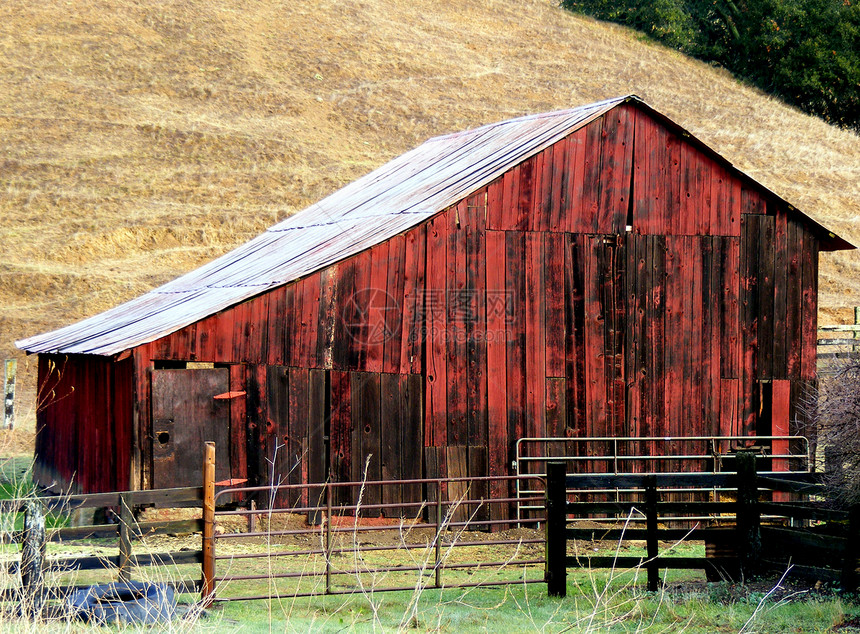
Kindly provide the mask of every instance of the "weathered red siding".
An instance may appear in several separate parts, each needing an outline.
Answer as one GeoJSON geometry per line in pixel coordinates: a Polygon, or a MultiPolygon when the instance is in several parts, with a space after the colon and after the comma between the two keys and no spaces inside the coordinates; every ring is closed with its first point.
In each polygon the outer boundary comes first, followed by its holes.
{"type": "MultiPolygon", "coordinates": [[[[818,241],[784,204],[635,105],[624,104],[588,124],[417,227],[303,279],[261,295],[134,350],[138,449],[132,477],[149,487],[152,467],[149,371],[164,361],[196,361],[230,365],[230,390],[246,394],[231,400],[230,475],[257,483],[271,478],[270,465],[290,482],[358,479],[366,467],[370,478],[507,474],[517,438],[543,436],[637,436],[755,434],[761,409],[762,382],[781,379],[779,415],[796,419],[799,394],[814,379],[818,241]]],[[[80,395],[93,413],[103,397],[97,380],[80,395]]],[[[101,424],[90,418],[58,426],[61,435],[101,424]]],[[[405,492],[387,487],[379,495],[396,503],[405,492]]],[[[507,494],[506,486],[495,481],[489,491],[495,497],[507,494]]],[[[88,377],[102,365],[75,365],[88,377]]]]}
{"type": "Polygon", "coordinates": [[[131,360],[115,361],[107,358],[77,355],[40,355],[38,368],[37,425],[38,431],[35,451],[34,480],[43,486],[64,489],[69,486],[73,491],[94,492],[128,489],[132,442],[133,364],[131,360]]]}

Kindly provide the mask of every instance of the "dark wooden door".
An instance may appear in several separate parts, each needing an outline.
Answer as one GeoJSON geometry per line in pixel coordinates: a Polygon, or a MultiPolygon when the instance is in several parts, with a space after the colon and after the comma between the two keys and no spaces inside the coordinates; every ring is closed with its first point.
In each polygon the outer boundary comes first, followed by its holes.
{"type": "Polygon", "coordinates": [[[216,442],[216,481],[230,478],[229,426],[230,422],[229,400],[214,399],[214,396],[229,391],[229,371],[225,368],[210,369],[176,369],[156,370],[152,372],[152,428],[153,488],[165,488],[185,486],[198,486],[202,484],[204,442],[211,441],[216,442]]]}

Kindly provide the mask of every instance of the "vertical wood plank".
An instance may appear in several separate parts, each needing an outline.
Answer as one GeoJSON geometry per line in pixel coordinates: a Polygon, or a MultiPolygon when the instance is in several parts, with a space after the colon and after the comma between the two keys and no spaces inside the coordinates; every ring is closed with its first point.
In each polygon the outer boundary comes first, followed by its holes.
{"type": "MultiPolygon", "coordinates": [[[[790,436],[789,424],[790,420],[791,380],[773,380],[772,385],[771,434],[775,436],[790,436]]],[[[789,454],[789,440],[774,440],[772,447],[773,455],[789,454]]],[[[772,462],[772,470],[777,471],[789,471],[789,461],[785,458],[775,458],[772,462]]]]}
{"type": "MultiPolygon", "coordinates": [[[[267,421],[276,428],[272,435],[275,449],[271,457],[272,463],[265,466],[274,470],[276,484],[290,482],[291,468],[294,457],[291,450],[290,421],[290,413],[292,406],[290,399],[287,369],[281,366],[267,367],[266,383],[267,421]]],[[[275,496],[274,505],[280,509],[290,505],[294,501],[282,491],[278,491],[275,496]]]]}
{"type": "Polygon", "coordinates": [[[706,356],[704,348],[709,344],[703,337],[704,331],[704,310],[711,310],[710,306],[703,306],[704,294],[703,265],[704,246],[705,238],[701,236],[693,236],[688,239],[689,274],[692,279],[691,295],[692,299],[692,317],[690,321],[691,345],[689,352],[690,386],[689,406],[685,410],[687,434],[703,435],[706,428],[706,413],[703,407],[703,399],[706,356]]]}
{"type": "Polygon", "coordinates": [[[738,378],[722,378],[720,384],[720,411],[721,417],[720,421],[721,425],[719,435],[730,436],[740,435],[740,413],[739,408],[740,396],[739,392],[740,382],[738,378]]]}
{"type": "Polygon", "coordinates": [[[347,311],[349,318],[347,322],[349,335],[349,351],[347,369],[362,371],[367,370],[370,345],[373,332],[370,314],[373,291],[372,278],[372,260],[371,251],[367,250],[353,257],[354,264],[353,273],[353,291],[348,301],[347,311]]]}
{"type": "MultiPolygon", "coordinates": [[[[302,484],[311,481],[311,471],[315,478],[324,478],[324,461],[325,453],[322,440],[324,429],[318,429],[321,422],[324,426],[324,415],[321,421],[319,399],[323,400],[322,406],[324,407],[324,380],[320,381],[320,371],[301,368],[291,368],[285,373],[287,380],[287,402],[289,409],[288,417],[289,423],[287,438],[282,438],[283,450],[288,457],[286,479],[291,484],[302,484]],[[311,371],[316,375],[315,395],[317,402],[311,403],[311,371]],[[312,450],[321,451],[321,455],[311,455],[312,450]],[[312,407],[316,408],[312,415],[312,407]]],[[[308,501],[306,488],[298,495],[294,494],[290,496],[290,504],[303,504],[308,501]]]]}
{"type": "MultiPolygon", "coordinates": [[[[420,374],[400,375],[401,413],[402,422],[399,427],[401,434],[400,467],[401,477],[405,479],[417,479],[422,477],[422,442],[423,436],[422,421],[423,417],[422,396],[423,381],[420,374]]],[[[422,502],[422,484],[407,484],[402,486],[402,498],[404,502],[422,502]]],[[[419,506],[403,507],[403,513],[408,517],[416,517],[419,512],[419,506]]]]}
{"type": "Polygon", "coordinates": [[[425,245],[426,235],[425,224],[405,234],[405,249],[404,304],[401,334],[400,374],[421,372],[423,353],[424,332],[427,324],[424,311],[425,275],[425,245]]]}
{"type": "Polygon", "coordinates": [[[583,221],[586,227],[590,227],[589,233],[600,233],[599,211],[601,195],[601,189],[604,185],[602,177],[602,138],[606,114],[587,125],[585,129],[586,135],[584,149],[584,169],[582,181],[577,181],[577,185],[581,185],[581,195],[578,213],[582,215],[583,221]]]}
{"type": "Polygon", "coordinates": [[[817,346],[817,318],[818,306],[817,302],[818,268],[818,241],[804,229],[802,236],[801,262],[802,266],[802,293],[801,297],[802,305],[801,327],[802,331],[801,366],[800,370],[801,378],[805,380],[814,380],[816,376],[817,346]]]}
{"type": "Polygon", "coordinates": [[[683,320],[683,299],[685,295],[684,280],[686,269],[684,261],[683,242],[681,238],[671,235],[667,240],[666,265],[665,332],[670,338],[664,347],[665,395],[665,415],[669,436],[684,435],[681,428],[681,422],[683,414],[684,371],[685,345],[689,345],[689,340],[684,341],[684,335],[689,336],[689,330],[685,333],[683,320]]]}
{"type": "MultiPolygon", "coordinates": [[[[328,444],[326,440],[329,434],[328,426],[329,422],[327,402],[330,387],[328,383],[330,375],[327,371],[317,370],[310,370],[308,374],[309,389],[308,393],[307,476],[305,483],[326,482],[328,475],[328,444]]],[[[307,488],[307,494],[303,493],[301,497],[302,503],[306,502],[311,506],[321,506],[325,503],[323,487],[307,488]]],[[[309,521],[315,525],[322,519],[317,512],[309,516],[309,521]]],[[[294,417],[302,416],[300,411],[292,410],[294,417]]]]}
{"type": "Polygon", "coordinates": [[[356,340],[358,326],[354,320],[360,316],[356,313],[355,290],[355,272],[357,263],[360,258],[354,257],[338,264],[334,308],[334,330],[331,356],[332,368],[342,370],[357,367],[358,358],[356,340]]]}
{"type": "MultiPolygon", "coordinates": [[[[351,390],[353,430],[353,442],[352,481],[377,481],[382,479],[381,431],[381,374],[369,373],[351,373],[351,390]]],[[[363,498],[365,504],[373,505],[381,502],[381,488],[377,485],[366,485],[363,498]]],[[[379,516],[379,510],[369,510],[365,513],[370,516],[379,516]]]]}
{"type": "MultiPolygon", "coordinates": [[[[263,474],[259,474],[260,460],[258,455],[259,447],[256,434],[254,429],[249,429],[246,412],[246,398],[229,398],[229,418],[230,446],[229,453],[221,456],[220,462],[226,461],[230,467],[230,477],[240,479],[247,478],[250,483],[253,479],[259,484],[264,483],[263,474]]],[[[246,391],[246,366],[237,364],[229,366],[229,392],[246,391]]]]}
{"type": "Polygon", "coordinates": [[[561,225],[565,231],[585,234],[593,231],[593,215],[586,209],[585,192],[587,175],[586,164],[586,150],[589,134],[589,126],[575,131],[568,137],[566,163],[566,177],[563,181],[562,202],[562,216],[561,225]]]}
{"type": "MultiPolygon", "coordinates": [[[[401,469],[400,453],[408,450],[402,444],[403,439],[400,428],[410,423],[409,419],[405,417],[402,408],[401,390],[404,385],[400,374],[380,374],[380,389],[381,397],[379,402],[380,420],[379,428],[380,432],[380,471],[381,479],[390,482],[404,478],[401,469]]],[[[400,484],[386,484],[381,487],[381,502],[385,504],[400,504],[403,500],[400,484]]],[[[392,509],[385,509],[382,513],[387,517],[401,517],[401,510],[398,506],[392,509]]]]}
{"type": "Polygon", "coordinates": [[[655,123],[651,117],[642,111],[637,110],[635,116],[634,181],[633,220],[633,232],[644,235],[655,233],[656,217],[658,212],[660,201],[656,190],[658,165],[660,158],[659,146],[656,141],[655,123]]]}
{"type": "MultiPolygon", "coordinates": [[[[546,431],[547,437],[556,438],[564,438],[565,436],[567,421],[567,413],[566,382],[566,378],[553,378],[547,377],[546,382],[546,431]]],[[[547,455],[552,454],[548,448],[547,455]]],[[[560,443],[554,446],[558,447],[560,443]]]]}
{"type": "Polygon", "coordinates": [[[503,230],[504,224],[504,213],[505,179],[501,176],[487,186],[487,207],[486,228],[489,230],[503,230]]]}
{"type": "Polygon", "coordinates": [[[387,268],[387,284],[385,297],[384,320],[384,332],[382,372],[397,373],[400,367],[400,357],[402,346],[402,325],[403,315],[406,311],[406,300],[404,296],[405,282],[405,235],[398,235],[389,240],[387,268]]]}
{"type": "MultiPolygon", "coordinates": [[[[330,459],[329,472],[329,479],[333,482],[343,482],[350,481],[352,460],[352,423],[350,381],[350,372],[332,371],[330,375],[330,394],[329,401],[331,405],[329,452],[330,459]]],[[[352,492],[342,488],[336,488],[334,498],[337,503],[348,503],[352,498],[352,492]]]]}
{"type": "Polygon", "coordinates": [[[286,286],[281,286],[270,291],[268,305],[266,346],[267,350],[266,363],[272,366],[285,364],[284,353],[284,339],[285,333],[284,326],[287,321],[286,308],[286,286]]]}
{"type": "Polygon", "coordinates": [[[529,232],[525,234],[525,347],[526,418],[525,425],[525,436],[530,437],[544,437],[546,432],[545,380],[546,376],[545,363],[546,347],[545,324],[545,295],[546,291],[544,273],[545,254],[540,233],[529,232]]]}
{"type": "Polygon", "coordinates": [[[250,363],[259,364],[265,364],[267,360],[267,346],[268,326],[266,320],[268,316],[269,293],[265,293],[249,301],[248,310],[248,317],[250,321],[248,325],[248,347],[247,356],[250,363]]]}
{"type": "Polygon", "coordinates": [[[565,341],[566,337],[565,302],[565,253],[566,237],[561,234],[548,233],[543,236],[544,241],[545,257],[543,264],[545,271],[545,300],[544,325],[546,340],[546,375],[553,377],[565,377],[565,341]]]}
{"type": "Polygon", "coordinates": [[[589,256],[587,236],[573,234],[569,236],[569,244],[566,250],[565,279],[565,291],[566,303],[565,308],[566,342],[565,348],[568,397],[568,429],[570,435],[587,436],[589,432],[586,381],[586,358],[585,333],[586,311],[585,296],[587,261],[589,256]]]}
{"type": "MultiPolygon", "coordinates": [[[[471,509],[465,501],[469,499],[469,485],[467,481],[461,480],[448,483],[448,493],[447,500],[454,506],[450,516],[453,522],[464,522],[469,518],[471,509]]],[[[448,446],[446,450],[446,461],[449,478],[468,478],[468,458],[466,446],[448,446]]]]}
{"type": "MultiPolygon", "coordinates": [[[[508,462],[507,395],[506,354],[509,324],[507,304],[509,300],[505,279],[506,240],[504,232],[487,230],[485,239],[487,263],[486,270],[486,282],[487,304],[486,310],[487,328],[487,401],[488,425],[488,467],[490,476],[500,476],[508,473],[508,462]]],[[[490,496],[495,499],[507,497],[507,484],[500,480],[492,480],[490,487],[490,496]]],[[[500,519],[507,516],[506,509],[494,503],[491,507],[491,519],[500,519]]]]}
{"type": "Polygon", "coordinates": [[[740,327],[740,242],[739,238],[732,237],[722,240],[723,266],[723,284],[721,338],[721,376],[725,378],[740,378],[740,360],[739,355],[741,340],[739,335],[740,327]]]}
{"type": "Polygon", "coordinates": [[[773,216],[762,215],[758,217],[759,223],[759,253],[757,277],[758,283],[759,304],[758,325],[758,342],[756,368],[756,377],[768,379],[773,378],[774,326],[774,312],[775,300],[774,296],[775,254],[775,220],[773,216]]]}
{"type": "Polygon", "coordinates": [[[367,352],[365,371],[377,373],[383,371],[384,344],[388,335],[386,331],[387,283],[388,268],[389,242],[384,242],[371,249],[371,266],[367,316],[368,324],[367,352]]]}
{"type": "Polygon", "coordinates": [[[516,203],[516,216],[510,230],[525,231],[529,229],[530,220],[537,183],[536,178],[539,172],[537,162],[537,156],[533,156],[522,163],[518,166],[519,174],[518,197],[516,203]]]}
{"type": "Polygon", "coordinates": [[[287,365],[294,366],[307,365],[303,362],[302,351],[303,324],[302,326],[304,296],[302,280],[288,286],[288,322],[286,328],[286,351],[288,360],[287,365]]]}
{"type": "Polygon", "coordinates": [[[506,359],[507,363],[506,385],[507,393],[507,409],[509,452],[515,441],[525,435],[524,414],[526,406],[525,383],[525,305],[524,236],[522,232],[508,231],[505,237],[505,287],[509,302],[508,322],[511,334],[507,341],[506,359]]]}
{"type": "Polygon", "coordinates": [[[532,158],[534,165],[532,192],[529,209],[526,213],[525,224],[524,230],[531,231],[541,231],[543,222],[543,209],[546,191],[550,185],[544,183],[544,172],[546,156],[545,151],[539,153],[532,158]]]}
{"type": "Polygon", "coordinates": [[[466,322],[467,366],[466,370],[468,443],[470,447],[485,447],[485,460],[488,433],[487,426],[487,307],[485,233],[484,225],[486,199],[483,193],[468,198],[468,213],[466,231],[466,282],[467,318],[466,322]]]}
{"type": "Polygon", "coordinates": [[[549,231],[556,232],[563,232],[566,228],[566,221],[569,214],[568,191],[568,177],[575,167],[569,162],[568,149],[571,145],[568,137],[557,142],[551,149],[551,155],[548,155],[546,161],[549,162],[551,156],[551,193],[549,221],[549,231]]]}
{"type": "Polygon", "coordinates": [[[787,303],[789,279],[788,261],[789,257],[788,228],[786,209],[778,208],[775,213],[774,224],[774,241],[773,288],[773,345],[772,376],[776,379],[783,379],[788,378],[787,367],[787,359],[788,307],[787,303]]]}
{"type": "Polygon", "coordinates": [[[502,197],[498,228],[502,230],[512,230],[517,224],[519,213],[519,208],[520,192],[519,194],[521,165],[517,165],[502,176],[502,197]]]}
{"type": "Polygon", "coordinates": [[[447,445],[447,366],[445,334],[447,330],[446,276],[447,272],[447,218],[440,214],[430,221],[427,228],[426,269],[427,286],[424,296],[424,313],[428,326],[426,337],[426,357],[425,447],[441,447],[447,445]]]}
{"type": "Polygon", "coordinates": [[[760,217],[753,215],[742,215],[741,254],[740,270],[741,280],[740,316],[742,379],[741,389],[743,401],[741,415],[743,435],[754,435],[757,415],[758,391],[755,387],[756,367],[758,356],[758,329],[760,312],[759,251],[761,235],[761,226],[760,217]]]}
{"type": "Polygon", "coordinates": [[[336,330],[340,319],[337,313],[337,306],[338,284],[340,277],[339,264],[333,264],[320,272],[320,297],[318,307],[317,339],[314,346],[316,359],[318,367],[330,369],[333,367],[336,330]]]}
{"type": "Polygon", "coordinates": [[[466,445],[468,440],[467,404],[467,325],[470,307],[468,299],[466,267],[466,229],[464,225],[467,215],[467,204],[462,200],[457,206],[448,212],[448,251],[447,256],[448,268],[446,293],[447,301],[447,320],[446,337],[447,359],[447,442],[450,445],[466,445]]]}
{"type": "Polygon", "coordinates": [[[557,227],[557,221],[554,215],[554,198],[553,187],[555,166],[554,165],[554,154],[557,147],[564,146],[563,142],[559,142],[547,148],[541,153],[540,160],[541,169],[540,178],[540,188],[536,197],[535,214],[535,219],[531,226],[534,230],[542,232],[555,231],[553,224],[557,227]]]}
{"type": "Polygon", "coordinates": [[[786,339],[787,354],[786,365],[786,372],[788,377],[794,379],[800,379],[801,369],[802,333],[802,316],[803,312],[802,295],[803,283],[801,259],[801,240],[802,230],[797,222],[789,219],[787,223],[788,264],[787,268],[786,339]]]}
{"type": "Polygon", "coordinates": [[[631,180],[634,122],[634,111],[632,107],[622,104],[604,115],[602,135],[599,203],[596,220],[594,227],[597,233],[614,234],[623,234],[626,226],[631,180]]]}

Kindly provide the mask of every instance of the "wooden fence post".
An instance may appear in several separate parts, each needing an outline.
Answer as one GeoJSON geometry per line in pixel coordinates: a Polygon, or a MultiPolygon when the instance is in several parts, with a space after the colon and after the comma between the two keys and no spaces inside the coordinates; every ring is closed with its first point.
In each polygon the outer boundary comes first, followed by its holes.
{"type": "Polygon", "coordinates": [[[841,574],[841,586],[843,591],[850,592],[854,592],[857,588],[857,576],[856,572],[858,557],[860,554],[860,544],[857,543],[860,538],[860,504],[853,504],[849,510],[849,525],[848,536],[841,574]]]}
{"type": "Polygon", "coordinates": [[[130,536],[131,524],[135,521],[130,506],[130,501],[125,494],[120,494],[119,533],[119,568],[118,577],[119,581],[126,582],[131,580],[131,572],[130,568],[131,560],[131,534],[130,536]]]}
{"type": "Polygon", "coordinates": [[[547,478],[545,492],[545,498],[546,520],[545,524],[546,538],[546,551],[545,578],[549,596],[554,597],[566,597],[566,557],[567,545],[566,534],[567,504],[566,481],[566,464],[562,462],[548,462],[547,467],[547,478]]]}
{"type": "Polygon", "coordinates": [[[745,578],[752,576],[757,571],[761,549],[760,516],[758,505],[758,493],[755,456],[751,451],[739,451],[736,456],[737,470],[737,504],[736,527],[737,550],[739,557],[740,569],[745,578]]]}
{"type": "Polygon", "coordinates": [[[658,514],[657,507],[658,497],[656,479],[656,475],[650,474],[645,476],[645,495],[646,527],[647,571],[647,586],[649,591],[653,592],[659,589],[660,583],[658,554],[659,556],[658,531],[658,514]]]}
{"type": "Polygon", "coordinates": [[[5,359],[4,402],[4,408],[3,429],[12,429],[14,425],[14,400],[16,377],[17,363],[17,359],[5,359]]]}
{"type": "MultiPolygon", "coordinates": [[[[860,306],[854,306],[854,325],[856,326],[860,325],[860,306]]],[[[860,330],[855,330],[853,333],[853,339],[860,339],[860,330]]],[[[852,348],[854,352],[860,352],[860,345],[855,344],[852,348]]]]}
{"type": "Polygon", "coordinates": [[[201,598],[201,603],[204,608],[211,606],[215,595],[214,575],[215,567],[214,527],[215,513],[214,495],[215,483],[215,442],[205,442],[205,453],[203,479],[203,527],[202,548],[203,552],[201,598]]]}
{"type": "Polygon", "coordinates": [[[41,614],[44,598],[44,582],[43,569],[45,553],[46,533],[45,515],[40,500],[28,500],[25,505],[21,558],[22,606],[25,615],[31,618],[38,618],[41,614]]]}

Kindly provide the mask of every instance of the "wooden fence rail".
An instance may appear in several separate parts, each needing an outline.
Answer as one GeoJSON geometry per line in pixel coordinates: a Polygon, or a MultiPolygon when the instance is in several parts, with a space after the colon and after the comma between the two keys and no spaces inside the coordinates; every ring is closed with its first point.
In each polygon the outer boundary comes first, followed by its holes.
{"type": "Polygon", "coordinates": [[[545,579],[550,596],[565,596],[567,568],[586,565],[592,568],[643,568],[647,570],[648,589],[654,591],[660,586],[659,569],[704,569],[712,579],[729,574],[747,578],[769,568],[792,565],[798,573],[811,574],[822,580],[838,581],[844,590],[857,588],[856,566],[860,549],[860,506],[846,511],[825,508],[813,502],[774,502],[761,499],[777,491],[809,496],[822,493],[822,487],[814,483],[812,474],[774,474],[764,477],[756,475],[754,454],[738,452],[737,473],[695,474],[566,475],[564,463],[548,463],[545,502],[547,506],[545,579]],[[597,533],[601,539],[617,541],[645,540],[647,553],[644,557],[568,556],[569,540],[593,539],[597,533]],[[665,557],[659,550],[660,541],[677,541],[682,539],[706,541],[706,557],[665,557]],[[576,518],[593,518],[599,515],[621,515],[633,520],[622,528],[595,529],[570,527],[567,520],[571,515],[576,518]],[[589,490],[621,489],[630,501],[568,501],[573,490],[576,498],[588,497],[589,490]],[[814,532],[809,528],[786,526],[808,520],[825,521],[841,528],[843,534],[814,532]],[[683,487],[687,487],[686,497],[709,495],[723,500],[694,501],[677,499],[685,495],[683,487]],[[675,522],[693,523],[692,528],[666,527],[665,522],[670,519],[675,522]],[[820,562],[830,562],[832,567],[823,567],[820,562]]]}
{"type": "MultiPolygon", "coordinates": [[[[46,597],[60,598],[84,586],[68,584],[46,587],[45,571],[115,570],[118,581],[130,581],[133,567],[190,564],[202,564],[203,550],[134,554],[134,542],[152,535],[199,532],[204,528],[202,519],[155,522],[137,522],[134,516],[135,510],[144,506],[157,506],[163,508],[201,507],[203,502],[203,486],[186,488],[29,498],[24,500],[7,500],[0,503],[0,513],[15,515],[23,512],[23,530],[11,530],[0,534],[0,542],[22,544],[21,560],[5,563],[7,574],[21,574],[21,588],[6,588],[0,595],[0,600],[20,601],[31,617],[40,612],[46,597]],[[94,538],[116,539],[117,555],[86,555],[47,558],[46,543],[94,538]],[[113,523],[46,529],[47,513],[61,514],[84,508],[98,508],[119,509],[113,512],[113,523]]],[[[177,579],[170,582],[176,591],[183,593],[198,592],[202,587],[201,579],[177,579]]]]}

